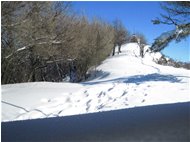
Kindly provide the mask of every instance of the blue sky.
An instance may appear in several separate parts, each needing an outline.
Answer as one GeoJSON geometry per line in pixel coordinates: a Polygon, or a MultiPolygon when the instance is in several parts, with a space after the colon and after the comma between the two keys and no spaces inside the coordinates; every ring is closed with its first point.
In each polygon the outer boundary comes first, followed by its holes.
{"type": "MultiPolygon", "coordinates": [[[[166,31],[171,30],[175,27],[171,26],[165,25],[152,25],[151,20],[156,18],[160,16],[160,13],[164,13],[164,12],[161,8],[159,2],[129,2],[131,1],[125,2],[113,2],[109,1],[105,2],[102,1],[98,2],[88,1],[82,2],[76,1],[72,3],[74,10],[78,13],[80,13],[86,15],[90,19],[94,17],[98,17],[108,22],[112,22],[116,19],[120,19],[128,30],[132,33],[137,32],[143,33],[146,37],[148,41],[149,44],[153,43],[154,39],[160,35],[161,33],[166,31]]],[[[162,51],[164,54],[177,60],[184,61],[190,61],[190,37],[186,38],[188,39],[182,41],[182,42],[176,44],[175,42],[170,43],[169,46],[162,51]]]]}

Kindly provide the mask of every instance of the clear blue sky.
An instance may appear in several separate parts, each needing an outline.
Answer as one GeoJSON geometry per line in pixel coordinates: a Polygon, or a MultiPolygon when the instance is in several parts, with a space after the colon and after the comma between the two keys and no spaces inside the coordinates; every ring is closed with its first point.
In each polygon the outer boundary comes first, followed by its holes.
{"type": "MultiPolygon", "coordinates": [[[[148,41],[149,44],[153,43],[154,39],[160,35],[161,33],[166,31],[171,30],[175,27],[171,26],[165,25],[153,25],[151,22],[152,19],[155,19],[155,17],[159,17],[160,13],[164,13],[164,12],[161,8],[159,2],[111,2],[109,1],[105,2],[102,1],[98,2],[88,1],[82,2],[76,1],[72,3],[72,4],[75,11],[81,14],[85,14],[90,19],[94,17],[98,17],[108,22],[113,22],[116,18],[121,20],[127,29],[131,32],[138,32],[143,33],[146,37],[148,41]]],[[[182,41],[182,42],[176,44],[175,42],[170,43],[169,46],[162,51],[164,54],[177,60],[184,61],[190,61],[190,37],[186,38],[188,39],[182,41]]]]}

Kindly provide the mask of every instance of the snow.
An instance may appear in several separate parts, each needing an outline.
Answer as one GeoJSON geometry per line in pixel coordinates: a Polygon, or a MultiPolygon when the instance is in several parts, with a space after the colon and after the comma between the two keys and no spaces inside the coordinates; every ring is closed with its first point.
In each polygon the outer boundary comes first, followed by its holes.
{"type": "Polygon", "coordinates": [[[23,47],[16,50],[19,51],[21,51],[26,49],[28,47],[26,46],[23,47]]]}
{"type": "Polygon", "coordinates": [[[107,58],[101,65],[97,67],[97,75],[91,80],[80,83],[55,83],[45,82],[23,83],[18,84],[2,85],[2,121],[11,121],[42,118],[65,116],[72,115],[115,110],[119,109],[146,106],[160,104],[168,104],[182,102],[189,102],[190,98],[189,94],[190,88],[189,84],[190,80],[190,71],[185,69],[159,65],[154,62],[154,60],[158,59],[163,55],[160,53],[150,53],[149,46],[145,46],[145,57],[142,59],[139,55],[139,46],[135,43],[130,43],[122,46],[121,48],[122,54],[107,58]]]}

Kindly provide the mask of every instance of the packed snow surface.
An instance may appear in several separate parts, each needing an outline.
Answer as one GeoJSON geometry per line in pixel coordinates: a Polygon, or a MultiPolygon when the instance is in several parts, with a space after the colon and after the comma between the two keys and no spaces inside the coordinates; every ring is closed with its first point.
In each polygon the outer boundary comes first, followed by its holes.
{"type": "MultiPolygon", "coordinates": [[[[151,105],[184,102],[189,102],[190,98],[189,94],[190,90],[189,84],[190,80],[190,74],[189,70],[159,65],[154,62],[156,60],[161,57],[161,53],[154,53],[146,52],[144,58],[139,57],[139,46],[135,43],[130,43],[122,46],[121,48],[122,54],[107,58],[97,69],[96,74],[92,76],[88,81],[81,83],[54,83],[46,82],[24,83],[18,84],[2,85],[2,121],[10,121],[30,119],[64,116],[112,110],[144,106],[151,105]]],[[[148,45],[144,48],[148,51],[148,45]]]]}

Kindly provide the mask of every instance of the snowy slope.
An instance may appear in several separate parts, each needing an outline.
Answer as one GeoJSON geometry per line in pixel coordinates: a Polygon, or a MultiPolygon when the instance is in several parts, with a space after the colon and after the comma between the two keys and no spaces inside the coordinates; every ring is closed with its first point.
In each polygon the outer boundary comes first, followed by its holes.
{"type": "MultiPolygon", "coordinates": [[[[134,43],[129,43],[121,47],[122,53],[113,57],[110,57],[103,62],[98,68],[99,72],[93,80],[77,84],[65,83],[50,83],[46,82],[30,83],[26,83],[11,85],[2,85],[2,121],[8,121],[30,119],[52,117],[72,115],[119,109],[136,107],[159,104],[164,104],[182,102],[189,102],[190,98],[189,94],[190,90],[189,81],[190,83],[190,75],[189,70],[159,65],[152,61],[161,57],[161,53],[154,53],[146,52],[145,56],[143,59],[139,57],[139,46],[134,43]]],[[[148,50],[148,46],[144,47],[148,50]]]]}

